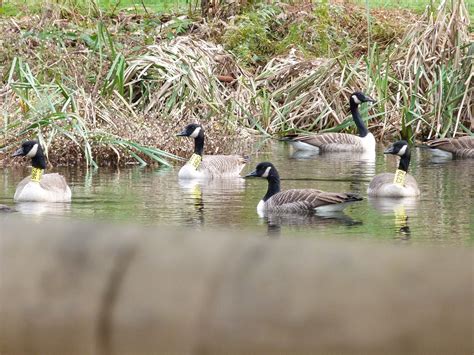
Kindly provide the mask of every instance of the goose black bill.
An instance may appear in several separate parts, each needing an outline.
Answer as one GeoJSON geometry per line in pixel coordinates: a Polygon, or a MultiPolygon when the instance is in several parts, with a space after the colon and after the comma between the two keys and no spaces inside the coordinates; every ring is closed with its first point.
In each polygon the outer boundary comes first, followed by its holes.
{"type": "Polygon", "coordinates": [[[13,154],[12,157],[20,156],[24,155],[24,153],[23,148],[21,148],[17,149],[13,154]]]}
{"type": "Polygon", "coordinates": [[[394,153],[394,146],[392,145],[390,146],[385,150],[384,149],[384,154],[390,154],[394,153]]]}

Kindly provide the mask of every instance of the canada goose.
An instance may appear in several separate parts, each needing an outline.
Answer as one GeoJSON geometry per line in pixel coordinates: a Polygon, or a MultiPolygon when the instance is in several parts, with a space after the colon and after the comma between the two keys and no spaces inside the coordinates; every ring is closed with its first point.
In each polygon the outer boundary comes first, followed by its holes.
{"type": "Polygon", "coordinates": [[[426,143],[428,147],[429,147],[435,151],[440,150],[444,152],[452,157],[457,158],[474,158],[474,136],[464,136],[457,138],[445,138],[433,140],[426,143]]]}
{"type": "Polygon", "coordinates": [[[13,155],[13,157],[20,156],[25,156],[31,158],[32,170],[31,176],[23,179],[18,185],[13,199],[18,202],[28,201],[33,202],[69,202],[71,199],[71,191],[66,182],[64,177],[56,173],[48,174],[43,175],[43,171],[46,167],[46,162],[41,145],[36,141],[25,141],[22,145],[13,155]]]}
{"type": "Polygon", "coordinates": [[[247,158],[239,155],[203,155],[204,141],[204,130],[202,126],[197,124],[190,124],[185,127],[185,129],[176,136],[185,136],[194,138],[194,153],[185,165],[179,170],[178,177],[183,179],[206,178],[223,178],[238,177],[243,168],[248,160],[247,158]]]}
{"type": "Polygon", "coordinates": [[[350,96],[349,103],[351,113],[358,130],[359,136],[343,133],[325,133],[313,135],[299,136],[289,136],[285,139],[297,150],[318,150],[322,152],[344,152],[342,151],[374,152],[376,143],[373,135],[368,131],[361,118],[358,107],[361,103],[368,102],[375,102],[375,100],[361,92],[356,91],[350,96]]]}
{"type": "Polygon", "coordinates": [[[376,197],[411,197],[418,196],[420,192],[415,178],[407,173],[410,160],[410,149],[406,141],[401,140],[394,143],[384,151],[384,154],[391,154],[400,156],[400,160],[398,168],[395,174],[391,173],[385,173],[375,176],[370,183],[367,191],[369,196],[376,197]]]}
{"type": "Polygon", "coordinates": [[[245,177],[259,177],[267,179],[268,183],[268,187],[267,192],[263,198],[258,204],[257,211],[260,215],[266,212],[280,212],[299,213],[312,211],[323,212],[329,212],[340,211],[347,206],[347,203],[363,200],[358,195],[351,193],[340,193],[326,192],[314,189],[293,189],[284,191],[280,191],[280,180],[278,172],[274,165],[268,162],[263,162],[256,165],[256,170],[245,177]]]}

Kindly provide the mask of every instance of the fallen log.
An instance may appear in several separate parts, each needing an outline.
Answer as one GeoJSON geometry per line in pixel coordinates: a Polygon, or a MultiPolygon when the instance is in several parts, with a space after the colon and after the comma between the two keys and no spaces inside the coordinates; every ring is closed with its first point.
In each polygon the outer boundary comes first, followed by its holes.
{"type": "Polygon", "coordinates": [[[178,230],[87,224],[45,223],[29,225],[12,217],[3,220],[0,235],[0,354],[127,354],[178,353],[238,354],[247,353],[445,353],[468,353],[472,352],[473,250],[461,247],[445,247],[441,248],[403,245],[375,245],[344,240],[272,239],[226,232],[197,233],[193,230],[178,230]]]}

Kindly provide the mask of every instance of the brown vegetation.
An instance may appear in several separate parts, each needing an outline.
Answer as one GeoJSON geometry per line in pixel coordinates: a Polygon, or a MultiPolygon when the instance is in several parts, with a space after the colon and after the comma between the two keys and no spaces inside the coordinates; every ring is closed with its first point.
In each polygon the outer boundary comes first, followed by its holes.
{"type": "Polygon", "coordinates": [[[329,58],[315,58],[311,50],[321,50],[317,28],[294,38],[293,26],[301,22],[311,23],[326,13],[317,13],[310,5],[293,6],[283,5],[278,20],[281,40],[269,44],[267,53],[280,54],[262,62],[262,66],[243,67],[238,51],[232,54],[214,41],[226,39],[222,33],[238,25],[235,18],[224,24],[220,19],[210,23],[191,21],[186,17],[160,17],[118,14],[98,21],[76,13],[45,9],[43,15],[0,20],[1,39],[0,65],[1,77],[0,98],[4,120],[0,144],[7,152],[25,138],[37,136],[48,146],[49,158],[53,164],[93,164],[102,165],[152,162],[170,158],[165,152],[188,156],[191,142],[178,141],[174,136],[187,122],[198,121],[206,125],[208,138],[206,149],[208,153],[223,153],[248,149],[246,136],[256,131],[274,134],[296,131],[344,130],[352,126],[347,111],[347,97],[352,90],[362,90],[378,98],[378,104],[369,110],[369,126],[379,139],[392,139],[401,135],[409,139],[450,135],[469,129],[473,120],[472,51],[468,46],[468,17],[463,1],[453,11],[443,8],[436,16],[430,12],[414,23],[412,13],[375,11],[370,31],[362,10],[352,5],[331,14],[334,23],[326,24],[351,47],[342,48],[342,42],[336,45],[342,51],[329,58]],[[298,46],[308,40],[318,44],[320,49],[298,46]]]}

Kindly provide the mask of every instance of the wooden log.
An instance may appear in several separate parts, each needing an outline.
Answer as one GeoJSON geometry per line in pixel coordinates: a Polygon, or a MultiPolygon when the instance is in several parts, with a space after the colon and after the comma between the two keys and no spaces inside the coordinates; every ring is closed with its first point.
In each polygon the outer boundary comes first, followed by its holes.
{"type": "Polygon", "coordinates": [[[303,239],[276,239],[211,232],[204,234],[191,230],[176,231],[153,228],[76,224],[52,224],[30,225],[7,218],[0,234],[0,354],[94,354],[197,353],[221,354],[264,353],[450,353],[472,353],[473,253],[470,249],[450,247],[441,248],[403,245],[373,245],[361,242],[303,239]]]}

